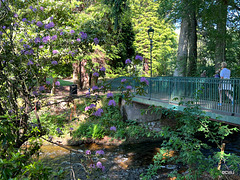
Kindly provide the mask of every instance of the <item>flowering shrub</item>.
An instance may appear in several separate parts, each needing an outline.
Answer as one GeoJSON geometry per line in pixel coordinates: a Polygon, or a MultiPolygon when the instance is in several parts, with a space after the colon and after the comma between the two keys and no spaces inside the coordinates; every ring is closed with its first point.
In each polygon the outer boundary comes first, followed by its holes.
{"type": "MultiPolygon", "coordinates": [[[[68,63],[69,60],[78,60],[80,54],[89,52],[94,44],[99,43],[98,39],[94,39],[89,35],[84,32],[78,32],[75,29],[70,31],[72,24],[65,22],[59,21],[58,18],[66,19],[70,16],[73,20],[74,15],[68,11],[68,7],[69,3],[52,6],[52,3],[58,3],[57,1],[45,3],[32,1],[28,3],[16,0],[17,1],[0,1],[0,11],[5,13],[1,13],[0,26],[0,75],[0,124],[1,128],[0,149],[0,157],[7,157],[6,161],[0,165],[0,179],[24,179],[28,174],[30,179],[48,179],[50,176],[46,178],[40,176],[46,169],[39,167],[39,173],[29,167],[35,167],[30,160],[31,156],[39,150],[40,146],[38,138],[48,134],[50,132],[38,114],[38,110],[42,107],[52,105],[47,102],[42,100],[42,94],[46,92],[45,90],[52,87],[60,86],[60,82],[57,79],[62,72],[62,65],[68,63]],[[28,140],[29,147],[23,153],[19,153],[22,146],[28,140]],[[51,86],[50,81],[45,81],[48,76],[52,76],[55,80],[51,86]],[[54,7],[58,12],[52,16],[49,15],[54,7]],[[35,119],[29,116],[33,111],[36,116],[35,119]]],[[[54,133],[61,135],[66,130],[59,123],[59,127],[53,129],[54,133]]]]}

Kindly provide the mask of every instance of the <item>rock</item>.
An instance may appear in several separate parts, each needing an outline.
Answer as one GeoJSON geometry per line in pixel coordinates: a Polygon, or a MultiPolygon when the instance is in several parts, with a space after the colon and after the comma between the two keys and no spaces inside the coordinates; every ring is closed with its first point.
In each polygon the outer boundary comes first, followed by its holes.
{"type": "Polygon", "coordinates": [[[70,165],[70,162],[64,161],[61,163],[61,166],[65,166],[70,165]]]}

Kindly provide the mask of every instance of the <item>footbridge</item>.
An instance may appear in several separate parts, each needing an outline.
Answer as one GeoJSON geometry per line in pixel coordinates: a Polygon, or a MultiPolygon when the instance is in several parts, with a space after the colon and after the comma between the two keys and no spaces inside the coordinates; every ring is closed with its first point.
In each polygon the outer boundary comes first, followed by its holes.
{"type": "MultiPolygon", "coordinates": [[[[133,99],[133,101],[142,104],[159,106],[170,109],[182,111],[186,106],[178,104],[181,102],[191,102],[198,105],[203,112],[213,120],[221,121],[228,124],[240,125],[240,79],[235,79],[225,80],[213,78],[204,78],[182,77],[157,77],[153,78],[145,78],[149,81],[149,85],[144,87],[146,92],[146,95],[136,95],[133,99]],[[221,97],[221,102],[220,103],[220,98],[221,97]]],[[[139,85],[137,81],[133,78],[127,77],[122,77],[111,80],[112,90],[117,90],[122,83],[121,82],[122,79],[126,79],[124,84],[124,88],[129,85],[133,87],[133,93],[136,93],[136,89],[134,87],[139,85]]]]}

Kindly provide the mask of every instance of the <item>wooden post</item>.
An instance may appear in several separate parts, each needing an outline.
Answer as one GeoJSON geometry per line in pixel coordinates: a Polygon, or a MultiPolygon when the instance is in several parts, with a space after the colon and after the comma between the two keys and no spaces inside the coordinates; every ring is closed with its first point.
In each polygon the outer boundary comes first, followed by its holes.
{"type": "MultiPolygon", "coordinates": [[[[223,155],[225,147],[225,143],[223,143],[221,147],[221,155],[223,155]]],[[[221,168],[221,163],[222,159],[221,157],[218,164],[218,168],[216,169],[220,170],[221,168]]],[[[219,175],[218,180],[220,180],[222,176],[220,176],[219,175]]]]}
{"type": "MultiPolygon", "coordinates": [[[[221,155],[223,155],[225,147],[225,143],[223,143],[221,147],[221,155]]],[[[221,168],[221,164],[222,158],[221,158],[218,164],[218,170],[222,169],[221,168]]]]}

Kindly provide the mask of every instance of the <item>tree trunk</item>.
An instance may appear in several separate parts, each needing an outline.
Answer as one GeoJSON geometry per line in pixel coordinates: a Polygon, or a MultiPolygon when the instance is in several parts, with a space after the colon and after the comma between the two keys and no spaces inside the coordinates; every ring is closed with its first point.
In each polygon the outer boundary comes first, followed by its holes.
{"type": "Polygon", "coordinates": [[[56,93],[56,84],[55,84],[57,80],[57,78],[54,78],[53,81],[51,92],[52,95],[56,93]]]}
{"type": "Polygon", "coordinates": [[[0,115],[4,115],[5,113],[4,108],[3,110],[2,106],[0,102],[0,115]]]}
{"type": "Polygon", "coordinates": [[[79,90],[83,89],[82,76],[82,64],[80,60],[78,63],[78,76],[77,85],[79,90]]]}
{"type": "Polygon", "coordinates": [[[189,49],[189,63],[188,76],[196,76],[197,66],[197,34],[196,29],[197,25],[196,14],[195,8],[190,8],[189,15],[189,27],[188,31],[189,49]]]}
{"type": "Polygon", "coordinates": [[[78,63],[72,63],[73,69],[73,81],[76,82],[77,82],[78,78],[78,71],[79,73],[78,68],[78,63]]]}
{"type": "Polygon", "coordinates": [[[187,63],[188,47],[188,23],[187,18],[185,15],[182,19],[180,32],[178,48],[177,59],[176,68],[174,72],[174,76],[186,76],[186,67],[187,63]]]}
{"type": "Polygon", "coordinates": [[[215,70],[218,70],[220,67],[221,62],[222,62],[226,60],[225,56],[226,38],[226,29],[227,11],[228,2],[227,0],[223,0],[219,2],[217,10],[218,15],[217,24],[216,40],[215,53],[215,70]]]}

